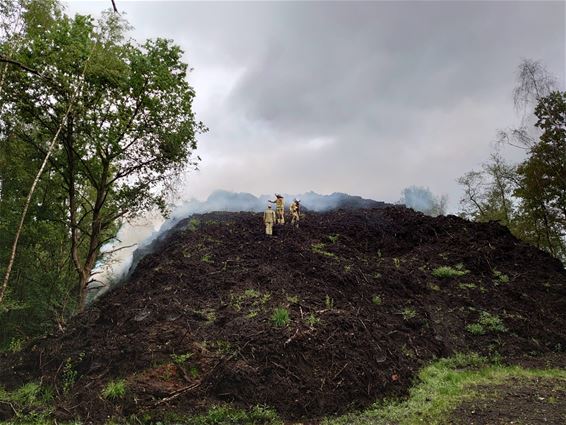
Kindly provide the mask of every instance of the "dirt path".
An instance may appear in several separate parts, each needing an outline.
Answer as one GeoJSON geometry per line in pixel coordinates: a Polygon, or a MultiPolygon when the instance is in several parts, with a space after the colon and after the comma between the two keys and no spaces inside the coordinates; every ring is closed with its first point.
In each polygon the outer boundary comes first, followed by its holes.
{"type": "Polygon", "coordinates": [[[514,378],[495,386],[482,386],[475,389],[481,394],[483,398],[468,401],[459,406],[453,414],[451,422],[457,425],[533,425],[537,424],[560,425],[566,424],[566,380],[554,379],[528,379],[514,378]]]}

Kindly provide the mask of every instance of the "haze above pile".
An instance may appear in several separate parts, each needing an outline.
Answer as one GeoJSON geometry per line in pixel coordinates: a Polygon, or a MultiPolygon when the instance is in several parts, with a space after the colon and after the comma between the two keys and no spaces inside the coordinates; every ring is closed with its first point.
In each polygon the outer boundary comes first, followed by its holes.
{"type": "MultiPolygon", "coordinates": [[[[320,193],[344,192],[390,202],[397,201],[403,188],[415,184],[429,187],[435,194],[448,193],[450,211],[456,211],[460,190],[454,179],[488,159],[498,129],[518,124],[511,100],[517,66],[524,57],[539,60],[557,77],[564,89],[566,40],[565,27],[565,2],[459,2],[163,2],[129,2],[116,0],[119,9],[135,28],[132,35],[137,39],[168,37],[185,49],[185,60],[195,69],[189,78],[197,93],[195,108],[198,116],[211,130],[200,138],[198,153],[203,159],[198,173],[189,174],[181,197],[203,199],[216,188],[260,194],[278,192],[298,193],[313,190],[320,193]]],[[[109,0],[100,2],[71,1],[67,11],[96,14],[111,4],[109,0]]],[[[519,151],[508,151],[507,157],[520,158],[519,151]]]]}

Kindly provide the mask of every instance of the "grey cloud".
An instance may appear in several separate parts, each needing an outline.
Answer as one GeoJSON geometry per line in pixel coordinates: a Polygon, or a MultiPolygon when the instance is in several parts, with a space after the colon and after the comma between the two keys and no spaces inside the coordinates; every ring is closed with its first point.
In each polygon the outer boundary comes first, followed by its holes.
{"type": "MultiPolygon", "coordinates": [[[[260,194],[278,190],[294,193],[312,190],[323,193],[342,191],[394,202],[403,188],[413,184],[430,187],[434,193],[449,193],[452,210],[456,205],[459,191],[455,179],[487,158],[497,129],[513,125],[515,119],[511,97],[516,67],[523,58],[539,59],[564,82],[565,36],[565,3],[531,1],[413,2],[119,2],[136,29],[136,38],[163,36],[175,39],[187,53],[187,61],[196,69],[189,77],[197,92],[195,107],[199,116],[212,130],[200,138],[201,172],[189,176],[184,195],[204,198],[214,189],[223,188],[260,194]]],[[[98,3],[74,3],[72,9],[92,12],[105,7],[98,3]]]]}
{"type": "Polygon", "coordinates": [[[488,101],[494,90],[511,92],[513,70],[523,56],[537,57],[544,46],[547,61],[560,68],[564,55],[564,41],[555,35],[564,25],[563,5],[520,2],[487,3],[411,2],[293,4],[281,14],[280,36],[270,33],[269,46],[249,69],[232,96],[231,105],[244,105],[253,118],[273,124],[280,131],[317,135],[335,131],[351,122],[386,132],[387,126],[379,126],[382,116],[390,116],[389,123],[396,125],[396,115],[406,128],[413,123],[409,118],[428,108],[451,108],[465,97],[488,101]]]}

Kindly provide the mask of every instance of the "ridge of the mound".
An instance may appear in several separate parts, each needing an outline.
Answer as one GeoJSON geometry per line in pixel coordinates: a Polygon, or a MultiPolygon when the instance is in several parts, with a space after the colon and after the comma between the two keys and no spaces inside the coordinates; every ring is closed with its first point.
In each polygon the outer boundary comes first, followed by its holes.
{"type": "Polygon", "coordinates": [[[560,262],[513,237],[507,229],[496,223],[472,223],[454,216],[431,218],[407,209],[391,208],[307,214],[299,229],[277,226],[273,239],[263,234],[260,213],[213,213],[196,215],[177,224],[176,231],[162,241],[158,251],[143,258],[127,284],[107,294],[81,315],[65,332],[42,339],[20,355],[5,359],[0,368],[0,380],[16,385],[26,379],[41,377],[57,389],[61,416],[76,415],[98,422],[110,415],[127,415],[140,411],[156,412],[164,408],[190,413],[220,402],[232,402],[240,406],[269,405],[286,418],[312,418],[365,406],[378,399],[405,392],[420,367],[431,359],[469,350],[508,358],[563,350],[566,346],[566,274],[560,262]],[[114,379],[125,379],[128,387],[127,399],[117,405],[99,396],[105,384],[114,379]],[[66,363],[78,373],[71,392],[62,392],[66,363]],[[289,322],[278,327],[273,317],[277,308],[287,310],[289,322]],[[442,277],[439,267],[450,267],[457,276],[442,277]]]}

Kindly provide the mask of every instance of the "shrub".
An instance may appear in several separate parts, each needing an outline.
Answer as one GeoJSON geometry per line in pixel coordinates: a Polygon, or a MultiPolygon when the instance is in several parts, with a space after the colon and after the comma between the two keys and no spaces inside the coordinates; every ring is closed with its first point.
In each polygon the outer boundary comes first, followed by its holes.
{"type": "Polygon", "coordinates": [[[376,305],[380,305],[382,304],[382,300],[380,296],[378,295],[374,295],[372,298],[372,303],[376,305]]]}
{"type": "Polygon", "coordinates": [[[126,384],[125,380],[116,380],[108,382],[102,392],[102,396],[107,399],[115,400],[124,397],[126,393],[126,384]]]}
{"type": "Polygon", "coordinates": [[[280,327],[287,326],[290,321],[290,318],[288,310],[280,307],[275,309],[271,318],[272,322],[276,325],[274,326],[280,327]]]}

